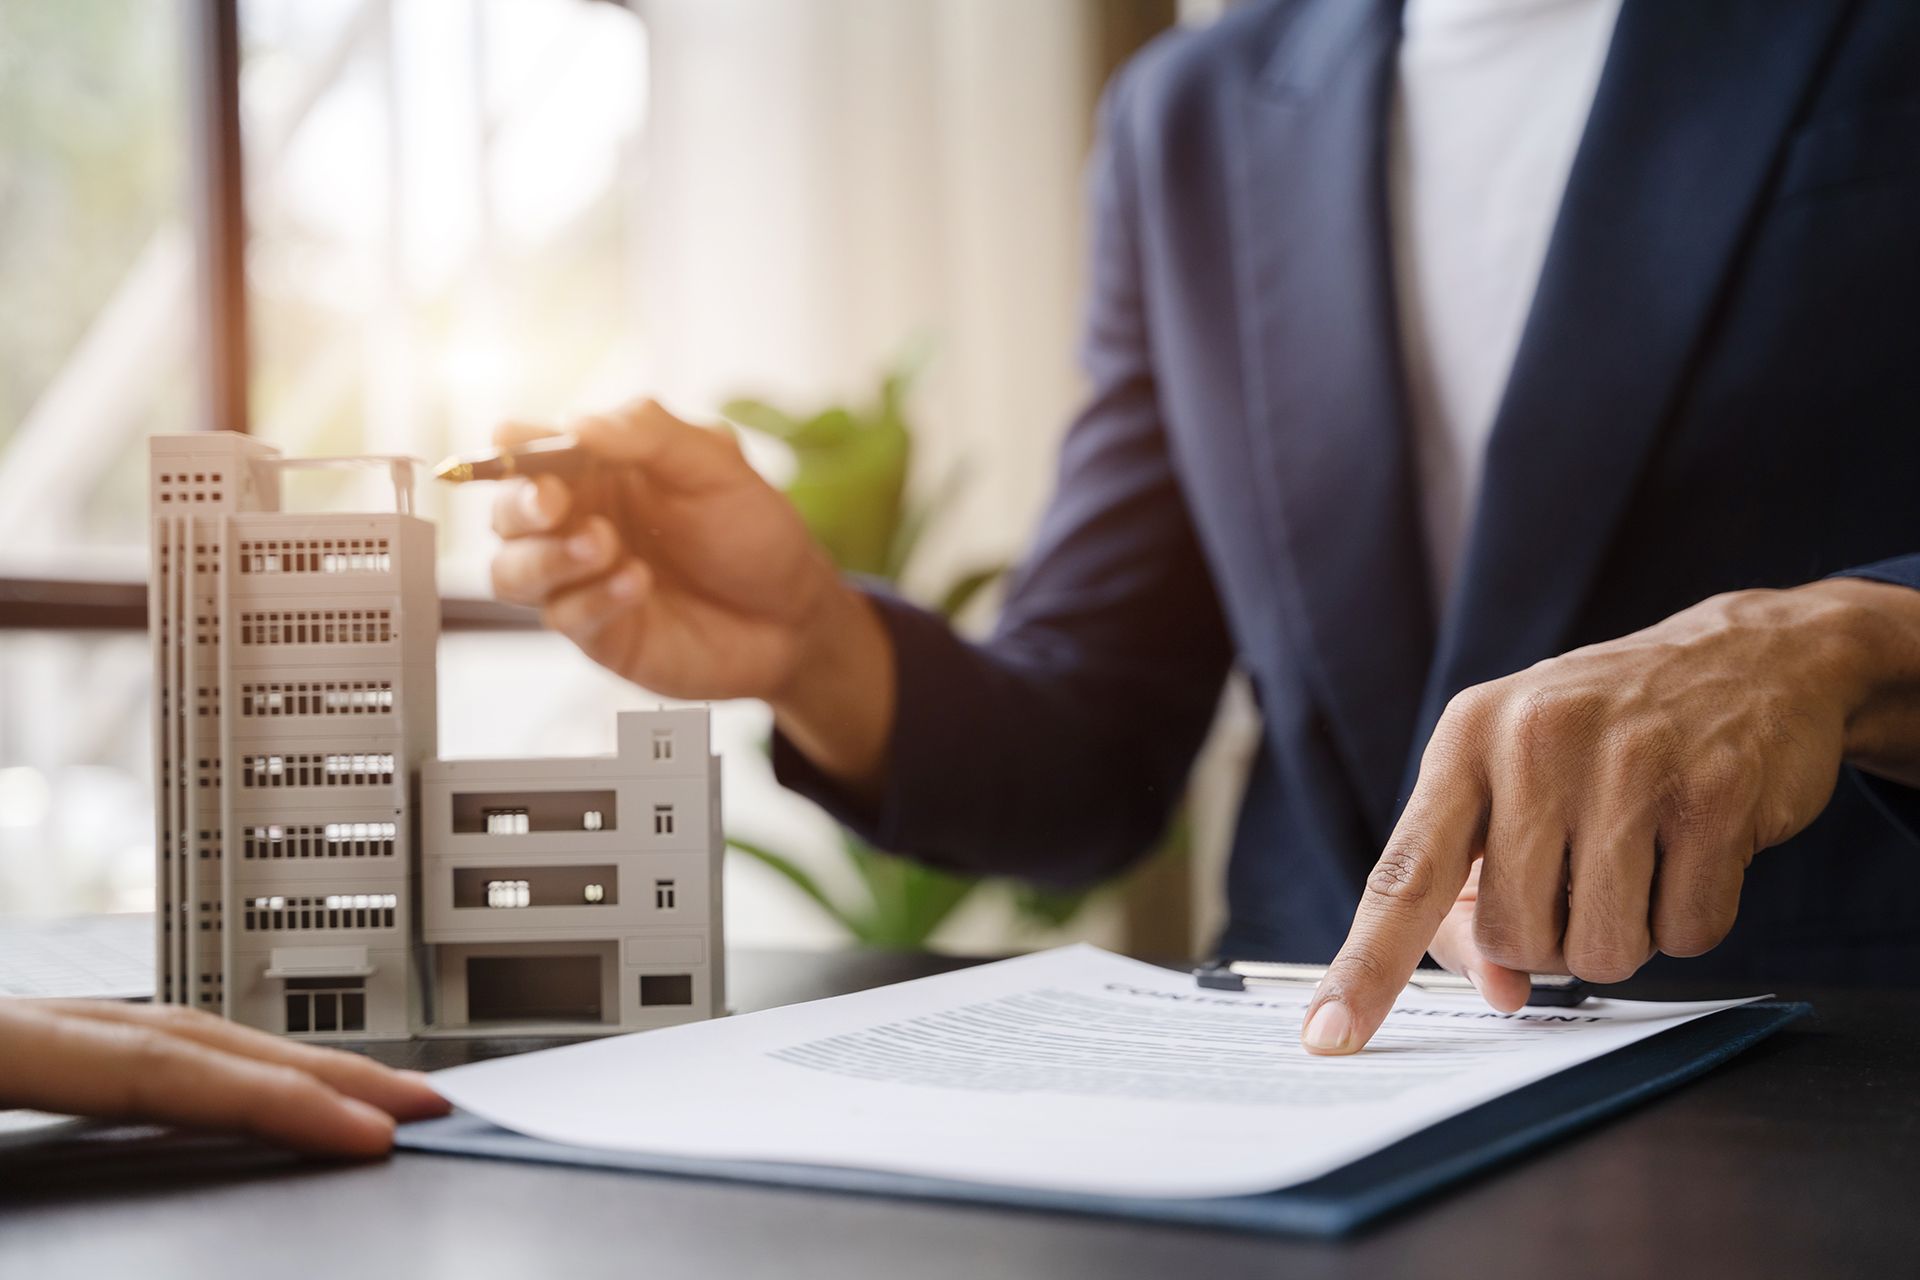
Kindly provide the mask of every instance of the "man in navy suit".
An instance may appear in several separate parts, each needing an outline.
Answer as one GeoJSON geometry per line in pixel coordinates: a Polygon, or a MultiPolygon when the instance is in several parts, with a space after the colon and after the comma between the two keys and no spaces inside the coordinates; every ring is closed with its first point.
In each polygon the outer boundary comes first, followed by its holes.
{"type": "Polygon", "coordinates": [[[780,774],[883,845],[953,868],[1076,883],[1109,875],[1153,841],[1175,800],[1232,664],[1248,673],[1265,720],[1231,862],[1225,954],[1334,961],[1303,1032],[1315,1052],[1350,1052],[1366,1042],[1422,953],[1471,976],[1494,1006],[1518,1007],[1529,969],[1619,980],[1662,953],[1719,975],[1888,982],[1920,971],[1920,599],[1920,15],[1907,0],[1408,0],[1274,0],[1155,44],[1109,90],[1091,184],[1095,234],[1084,356],[1092,394],[1063,446],[1058,488],[991,640],[969,644],[925,612],[843,582],[729,440],[643,404],[574,425],[585,443],[628,466],[625,501],[588,511],[554,479],[502,492],[495,583],[611,668],[668,695],[765,697],[776,711],[780,774]]]}

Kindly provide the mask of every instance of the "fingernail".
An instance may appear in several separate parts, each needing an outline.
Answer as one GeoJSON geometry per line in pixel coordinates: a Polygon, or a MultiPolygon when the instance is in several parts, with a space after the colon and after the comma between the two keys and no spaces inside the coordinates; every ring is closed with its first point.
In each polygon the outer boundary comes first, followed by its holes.
{"type": "Polygon", "coordinates": [[[569,539],[566,545],[569,554],[573,559],[583,562],[591,562],[598,559],[600,554],[599,539],[590,532],[582,532],[569,539]]]}
{"type": "Polygon", "coordinates": [[[415,1095],[406,1107],[404,1119],[424,1118],[444,1114],[451,1110],[451,1105],[435,1088],[427,1074],[418,1071],[404,1070],[397,1073],[415,1095]]]}
{"type": "Polygon", "coordinates": [[[1485,994],[1481,978],[1477,971],[1467,968],[1465,975],[1477,993],[1484,998],[1485,994]]]}
{"type": "Polygon", "coordinates": [[[1303,1039],[1307,1047],[1318,1050],[1336,1050],[1344,1048],[1352,1032],[1352,1021],[1350,1013],[1342,1003],[1331,1001],[1321,1006],[1314,1014],[1306,1027],[1303,1039]]]}

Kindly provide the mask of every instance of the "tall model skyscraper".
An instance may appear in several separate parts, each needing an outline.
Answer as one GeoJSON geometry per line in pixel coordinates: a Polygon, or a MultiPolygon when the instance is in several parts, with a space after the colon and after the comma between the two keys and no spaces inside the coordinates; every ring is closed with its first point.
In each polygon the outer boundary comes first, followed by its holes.
{"type": "Polygon", "coordinates": [[[150,610],[156,696],[157,976],[160,1001],[195,1005],[265,1030],[344,1039],[402,1038],[419,1022],[414,940],[411,785],[436,748],[435,653],[439,628],[432,525],[411,514],[411,464],[387,459],[289,460],[257,441],[232,433],[200,433],[151,441],[152,564],[150,610]],[[287,468],[342,465],[391,467],[395,504],[389,513],[295,514],[281,511],[281,475],[287,468]]]}

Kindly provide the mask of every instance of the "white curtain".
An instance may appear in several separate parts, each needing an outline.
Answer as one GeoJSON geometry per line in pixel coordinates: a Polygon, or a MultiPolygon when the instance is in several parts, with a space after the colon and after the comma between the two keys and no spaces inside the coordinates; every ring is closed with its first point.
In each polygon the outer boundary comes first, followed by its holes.
{"type": "Polygon", "coordinates": [[[641,277],[634,286],[643,317],[647,387],[694,413],[745,390],[802,406],[871,394],[881,368],[923,334],[936,350],[915,406],[920,433],[919,482],[931,485],[963,463],[969,479],[961,507],[928,545],[929,569],[942,578],[957,565],[1017,551],[1049,489],[1057,440],[1081,390],[1072,356],[1084,265],[1082,181],[1097,85],[1092,0],[651,0],[640,8],[649,29],[652,65],[641,277]]]}

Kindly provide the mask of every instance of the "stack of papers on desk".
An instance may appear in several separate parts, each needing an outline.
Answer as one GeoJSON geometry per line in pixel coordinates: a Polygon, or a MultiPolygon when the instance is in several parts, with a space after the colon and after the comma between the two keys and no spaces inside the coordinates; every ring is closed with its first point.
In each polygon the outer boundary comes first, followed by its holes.
{"type": "MultiPolygon", "coordinates": [[[[1298,1046],[1299,1027],[1310,990],[1202,991],[1186,976],[1079,945],[832,999],[454,1068],[435,1075],[435,1086],[471,1116],[547,1144],[602,1153],[569,1161],[736,1175],[744,1168],[861,1170],[929,1185],[965,1184],[1031,1193],[1048,1205],[1067,1197],[1111,1197],[1136,1202],[1252,1196],[1319,1178],[1492,1100],[1744,1001],[1654,1004],[1608,1000],[1501,1015],[1469,997],[1407,991],[1370,1047],[1354,1058],[1312,1058],[1298,1046]]],[[[1669,1084],[1712,1063],[1692,1048],[1684,1060],[1646,1069],[1669,1084]]],[[[435,1142],[431,1127],[402,1145],[475,1151],[459,1141],[435,1142]]]]}

